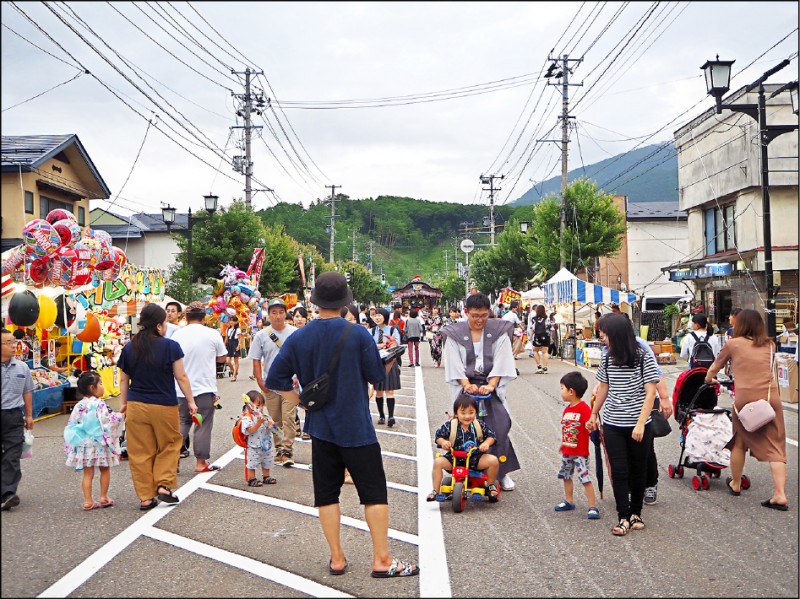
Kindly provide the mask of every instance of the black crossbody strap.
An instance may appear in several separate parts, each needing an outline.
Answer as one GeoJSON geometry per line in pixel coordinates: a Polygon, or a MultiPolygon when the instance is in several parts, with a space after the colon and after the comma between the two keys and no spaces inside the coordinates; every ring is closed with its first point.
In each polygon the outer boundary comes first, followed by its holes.
{"type": "Polygon", "coordinates": [[[349,323],[345,331],[336,348],[334,357],[327,371],[328,375],[331,375],[338,365],[339,358],[346,342],[353,328],[353,323],[349,323]]]}

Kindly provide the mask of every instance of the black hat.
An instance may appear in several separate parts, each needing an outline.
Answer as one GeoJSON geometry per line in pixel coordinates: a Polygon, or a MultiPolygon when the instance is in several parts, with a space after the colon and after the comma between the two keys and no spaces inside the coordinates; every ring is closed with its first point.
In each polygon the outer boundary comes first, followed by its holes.
{"type": "Polygon", "coordinates": [[[352,292],[349,288],[345,277],[339,273],[334,271],[328,271],[317,276],[315,286],[311,296],[311,302],[319,307],[327,309],[335,309],[352,303],[353,299],[352,292]]]}

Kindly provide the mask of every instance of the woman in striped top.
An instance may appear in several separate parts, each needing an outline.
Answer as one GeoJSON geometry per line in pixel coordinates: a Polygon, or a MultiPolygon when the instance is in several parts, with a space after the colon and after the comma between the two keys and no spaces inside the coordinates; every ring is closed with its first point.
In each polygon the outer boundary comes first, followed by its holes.
{"type": "Polygon", "coordinates": [[[596,376],[599,383],[591,417],[586,426],[590,432],[598,428],[598,413],[603,407],[603,436],[611,473],[612,482],[619,521],[612,529],[613,535],[624,536],[631,530],[645,529],[641,516],[646,481],[647,459],[653,445],[653,435],[649,423],[656,393],[656,384],[659,380],[658,368],[653,355],[639,346],[628,321],[623,315],[607,314],[599,319],[600,338],[608,345],[608,357],[601,362],[596,376]]]}

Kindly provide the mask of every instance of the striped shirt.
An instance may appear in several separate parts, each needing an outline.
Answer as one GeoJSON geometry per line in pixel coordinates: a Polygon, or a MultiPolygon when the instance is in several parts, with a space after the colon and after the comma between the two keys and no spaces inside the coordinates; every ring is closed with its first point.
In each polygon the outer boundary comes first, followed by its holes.
{"type": "MultiPolygon", "coordinates": [[[[646,396],[645,383],[657,383],[660,378],[656,361],[651,352],[639,349],[635,367],[617,366],[610,358],[602,360],[596,375],[597,380],[601,383],[607,383],[609,387],[607,396],[602,409],[602,419],[604,424],[628,428],[636,426],[646,396]]],[[[651,422],[648,416],[647,423],[651,422]]]]}

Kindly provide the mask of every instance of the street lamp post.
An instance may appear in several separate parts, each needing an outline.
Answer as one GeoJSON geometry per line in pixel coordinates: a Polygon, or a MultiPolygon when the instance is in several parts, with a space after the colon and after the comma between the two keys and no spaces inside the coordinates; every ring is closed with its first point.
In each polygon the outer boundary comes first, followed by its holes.
{"type": "MultiPolygon", "coordinates": [[[[758,87],[758,104],[722,104],[722,96],[729,90],[731,67],[735,61],[720,61],[718,55],[716,60],[706,62],[701,68],[705,74],[707,93],[716,99],[716,113],[721,114],[723,108],[736,112],[744,113],[756,120],[758,124],[761,164],[761,175],[764,253],[767,302],[767,333],[773,340],[776,336],[776,320],[774,294],[774,276],[772,254],[768,156],[767,148],[769,143],[782,134],[798,130],[798,125],[768,125],[767,121],[764,82],[772,75],[789,65],[791,61],[785,60],[766,72],[757,80],[745,87],[745,94],[758,87]]],[[[797,112],[796,105],[797,81],[778,89],[771,97],[788,88],[796,90],[791,94],[793,112],[797,112]]]]}
{"type": "MultiPolygon", "coordinates": [[[[193,258],[193,247],[192,232],[193,226],[197,223],[202,222],[211,218],[218,208],[218,196],[212,194],[204,195],[205,209],[208,214],[207,216],[193,216],[190,206],[188,213],[188,217],[187,228],[179,230],[187,235],[187,255],[190,278],[190,283],[194,283],[193,258]]],[[[169,234],[172,226],[175,223],[176,209],[169,205],[162,208],[162,218],[166,225],[169,234]]]]}

